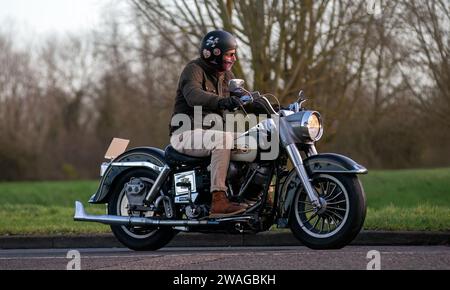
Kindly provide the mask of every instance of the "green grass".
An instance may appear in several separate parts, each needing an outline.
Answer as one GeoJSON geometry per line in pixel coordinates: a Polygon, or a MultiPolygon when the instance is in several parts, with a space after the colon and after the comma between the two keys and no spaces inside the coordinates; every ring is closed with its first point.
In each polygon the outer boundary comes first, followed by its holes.
{"type": "Polygon", "coordinates": [[[450,168],[444,168],[440,169],[414,170],[373,171],[366,175],[360,177],[365,189],[367,200],[368,210],[365,225],[365,229],[377,230],[425,230],[450,231],[450,168]]]}
{"type": "MultiPolygon", "coordinates": [[[[102,233],[111,232],[108,226],[96,223],[89,223],[73,222],[74,209],[69,207],[55,206],[46,206],[25,204],[27,205],[4,205],[0,206],[0,235],[9,235],[32,234],[40,235],[65,234],[98,233],[102,233]]],[[[104,205],[103,209],[97,208],[87,208],[87,211],[92,214],[105,214],[104,205]]]]}
{"type": "Polygon", "coordinates": [[[378,210],[391,204],[403,208],[410,208],[425,204],[432,206],[437,206],[450,207],[450,168],[442,169],[412,170],[372,171],[367,175],[360,176],[366,192],[368,205],[373,209],[378,210]]]}
{"type": "MultiPolygon", "coordinates": [[[[368,211],[364,228],[368,230],[425,230],[450,231],[450,168],[443,169],[384,171],[372,171],[367,175],[361,176],[361,180],[364,186],[367,198],[368,211]]],[[[68,181],[66,182],[26,182],[0,183],[0,235],[39,234],[72,234],[106,232],[110,231],[109,226],[93,223],[73,222],[74,200],[81,200],[89,214],[105,214],[105,205],[89,205],[87,201],[98,186],[98,181],[68,181]]]]}
{"type": "Polygon", "coordinates": [[[405,208],[389,205],[383,208],[376,210],[369,207],[364,227],[365,229],[376,230],[397,230],[412,231],[416,230],[433,231],[450,231],[450,208],[441,206],[432,206],[428,204],[424,204],[409,208],[405,208]]]}
{"type": "Polygon", "coordinates": [[[88,200],[98,187],[98,181],[56,181],[54,182],[10,182],[0,183],[0,204],[18,204],[16,205],[29,204],[47,206],[53,206],[72,207],[75,199],[80,199],[84,201],[88,200]]]}
{"type": "Polygon", "coordinates": [[[74,208],[75,199],[83,202],[88,213],[95,214],[105,214],[105,205],[91,205],[86,202],[98,187],[98,181],[67,181],[65,182],[22,182],[0,183],[0,235],[39,234],[60,234],[67,233],[74,234],[87,233],[110,232],[109,226],[96,223],[73,222],[74,208]]]}

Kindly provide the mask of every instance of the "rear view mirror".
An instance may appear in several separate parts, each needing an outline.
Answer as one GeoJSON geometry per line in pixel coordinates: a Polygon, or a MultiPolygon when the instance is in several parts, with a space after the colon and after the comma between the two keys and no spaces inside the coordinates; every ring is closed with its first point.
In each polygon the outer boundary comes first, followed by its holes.
{"type": "Polygon", "coordinates": [[[229,82],[229,91],[232,92],[237,90],[243,87],[245,81],[241,79],[231,79],[229,82]]]}

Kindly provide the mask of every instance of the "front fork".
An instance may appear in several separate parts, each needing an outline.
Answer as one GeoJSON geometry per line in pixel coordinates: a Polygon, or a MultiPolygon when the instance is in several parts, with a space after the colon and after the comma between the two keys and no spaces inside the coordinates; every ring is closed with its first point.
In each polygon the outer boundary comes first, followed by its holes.
{"type": "MultiPolygon", "coordinates": [[[[295,144],[290,144],[286,146],[286,150],[290,158],[303,185],[310,200],[315,208],[320,209],[322,205],[321,206],[320,200],[317,195],[310,182],[310,180],[303,164],[302,158],[298,149],[295,144]]],[[[317,155],[315,148],[311,148],[310,153],[314,154],[314,151],[317,155]]]]}

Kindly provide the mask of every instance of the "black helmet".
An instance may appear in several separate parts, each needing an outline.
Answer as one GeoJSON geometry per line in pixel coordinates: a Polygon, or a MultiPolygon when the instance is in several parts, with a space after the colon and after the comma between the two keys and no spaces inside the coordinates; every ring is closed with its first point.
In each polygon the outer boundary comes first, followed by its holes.
{"type": "Polygon", "coordinates": [[[207,33],[203,38],[201,43],[200,52],[200,57],[205,60],[212,64],[215,68],[220,69],[223,63],[223,54],[228,51],[237,48],[237,44],[236,40],[234,36],[228,32],[221,30],[216,30],[207,33]]]}

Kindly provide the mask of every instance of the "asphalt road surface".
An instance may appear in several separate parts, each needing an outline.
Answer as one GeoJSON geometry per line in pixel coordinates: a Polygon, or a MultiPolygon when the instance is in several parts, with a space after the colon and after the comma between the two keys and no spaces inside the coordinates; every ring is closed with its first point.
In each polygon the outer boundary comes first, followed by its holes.
{"type": "Polygon", "coordinates": [[[248,270],[335,270],[360,270],[373,269],[390,270],[394,269],[429,270],[450,270],[450,246],[348,246],[343,249],[323,251],[312,250],[305,247],[240,247],[218,248],[165,248],[152,252],[135,252],[124,248],[102,249],[66,249],[0,250],[0,270],[21,270],[25,269],[54,270],[79,269],[84,270],[248,270]]]}

